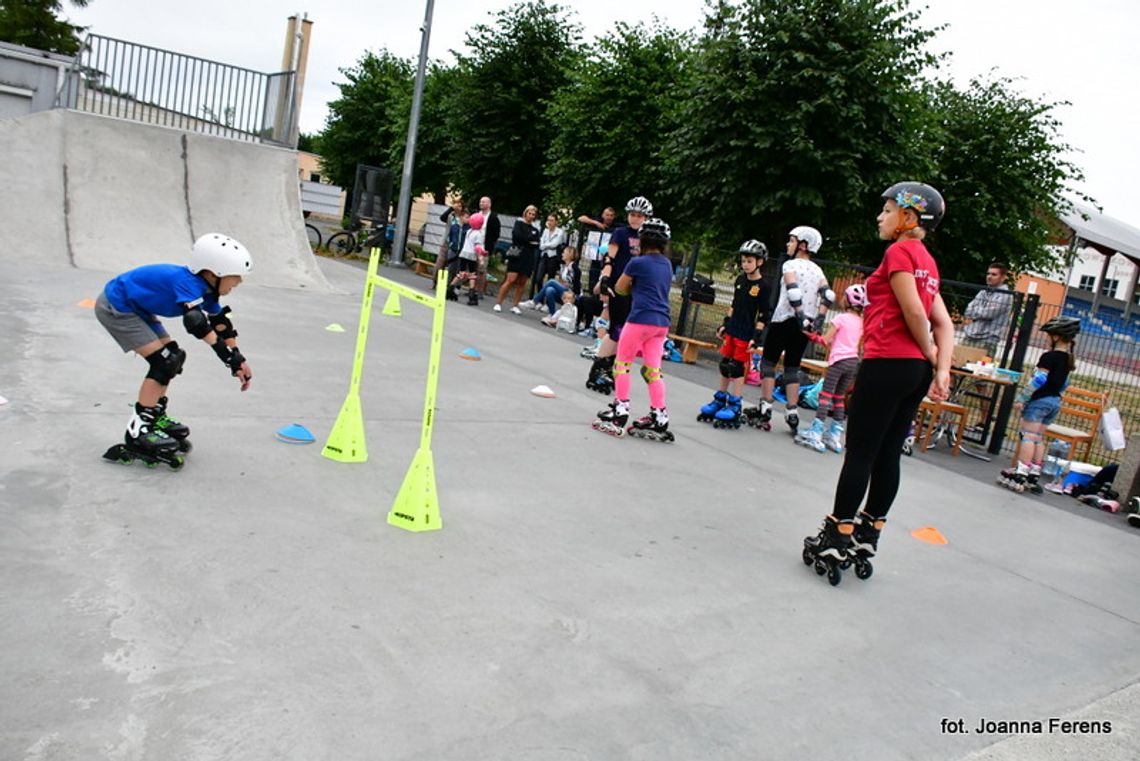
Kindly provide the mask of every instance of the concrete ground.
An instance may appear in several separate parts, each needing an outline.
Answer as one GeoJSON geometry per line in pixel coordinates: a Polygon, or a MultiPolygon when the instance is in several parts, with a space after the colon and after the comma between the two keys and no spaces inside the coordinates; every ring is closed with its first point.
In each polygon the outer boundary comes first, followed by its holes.
{"type": "MultiPolygon", "coordinates": [[[[956,470],[957,460],[938,454],[905,459],[902,487],[871,579],[831,587],[800,562],[801,541],[828,511],[841,458],[794,447],[785,432],[719,431],[693,420],[715,377],[710,367],[666,367],[676,444],[611,439],[588,427],[604,399],[582,387],[588,364],[576,355],[584,340],[556,337],[527,317],[448,304],[434,444],[443,530],[416,535],[388,525],[385,518],[418,442],[430,313],[405,299],[399,320],[374,312],[361,392],[370,460],[353,466],[326,460],[319,452],[347,390],[364,274],[350,262],[320,261],[332,290],[265,287],[254,276],[228,300],[256,378],[244,395],[210,351],[169,325],[191,356],[172,389],[171,412],[192,426],[195,449],[182,472],[105,463],[99,455],[120,438],[145,365],[119,351],[79,300],[96,296],[109,273],[8,258],[0,300],[0,396],[0,617],[0,758],[27,761],[66,759],[488,759],[938,759],[1135,758],[1140,732],[1135,710],[1140,674],[1140,533],[1043,499],[1019,496],[956,470]],[[1066,716],[1110,724],[1110,733],[1049,734],[1048,718],[1066,716]],[[318,444],[283,445],[272,432],[294,421],[312,429],[318,444]],[[972,732],[981,719],[1030,722],[1020,735],[972,732]],[[932,525],[948,538],[944,547],[920,542],[910,532],[932,525]],[[527,393],[540,382],[556,390],[555,400],[527,393]],[[481,363],[457,358],[469,345],[483,352],[481,363]]],[[[426,285],[405,271],[384,270],[385,276],[426,285]]],[[[640,382],[634,388],[635,413],[647,404],[640,382]]]]}

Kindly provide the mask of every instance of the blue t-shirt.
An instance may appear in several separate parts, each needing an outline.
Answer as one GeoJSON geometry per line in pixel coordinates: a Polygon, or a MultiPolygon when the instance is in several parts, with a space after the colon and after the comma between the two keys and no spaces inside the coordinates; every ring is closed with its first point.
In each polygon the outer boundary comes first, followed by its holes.
{"type": "Polygon", "coordinates": [[[135,268],[117,276],[106,284],[104,291],[112,307],[121,312],[133,312],[148,321],[153,321],[155,316],[178,317],[184,313],[183,305],[199,306],[209,313],[217,313],[221,309],[207,282],[200,276],[191,272],[185,265],[165,264],[152,264],[135,268]]]}
{"type": "Polygon", "coordinates": [[[632,301],[631,310],[626,322],[667,328],[671,323],[671,317],[669,297],[673,275],[672,264],[664,254],[653,253],[641,255],[630,260],[623,272],[634,280],[631,291],[632,301]]]}
{"type": "Polygon", "coordinates": [[[616,283],[617,279],[625,270],[632,257],[639,256],[639,231],[623,225],[615,230],[610,239],[610,245],[616,244],[618,248],[614,258],[610,277],[612,282],[616,283]]]}

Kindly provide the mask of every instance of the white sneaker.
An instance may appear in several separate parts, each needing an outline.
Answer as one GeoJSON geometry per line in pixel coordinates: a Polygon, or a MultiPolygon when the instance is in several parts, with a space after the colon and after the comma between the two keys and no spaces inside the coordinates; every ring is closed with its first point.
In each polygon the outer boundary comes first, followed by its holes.
{"type": "Polygon", "coordinates": [[[523,308],[536,309],[535,301],[529,299],[518,305],[523,308]]]}
{"type": "Polygon", "coordinates": [[[492,308],[494,312],[501,312],[502,310],[501,305],[497,303],[495,304],[494,304],[492,308]]]}
{"type": "Polygon", "coordinates": [[[517,305],[512,307],[510,311],[514,314],[517,315],[521,315],[522,313],[518,306],[517,305]]]}

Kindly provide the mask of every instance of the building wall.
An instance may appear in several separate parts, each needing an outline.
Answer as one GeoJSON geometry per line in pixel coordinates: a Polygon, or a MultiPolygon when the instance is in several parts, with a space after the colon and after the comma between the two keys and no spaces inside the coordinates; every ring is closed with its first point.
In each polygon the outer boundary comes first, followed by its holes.
{"type": "Polygon", "coordinates": [[[53,108],[57,92],[68,69],[73,63],[73,58],[8,43],[0,42],[0,118],[11,118],[53,108]]]}

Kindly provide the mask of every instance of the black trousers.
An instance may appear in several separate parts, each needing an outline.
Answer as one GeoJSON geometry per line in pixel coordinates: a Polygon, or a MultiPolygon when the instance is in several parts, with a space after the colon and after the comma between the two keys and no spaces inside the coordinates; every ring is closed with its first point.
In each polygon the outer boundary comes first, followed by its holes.
{"type": "Polygon", "coordinates": [[[839,520],[853,520],[866,495],[865,512],[876,518],[885,518],[892,505],[899,487],[901,449],[916,411],[933,378],[933,369],[928,361],[917,359],[864,359],[858,372],[849,410],[845,457],[836,490],[833,514],[839,520]]]}

